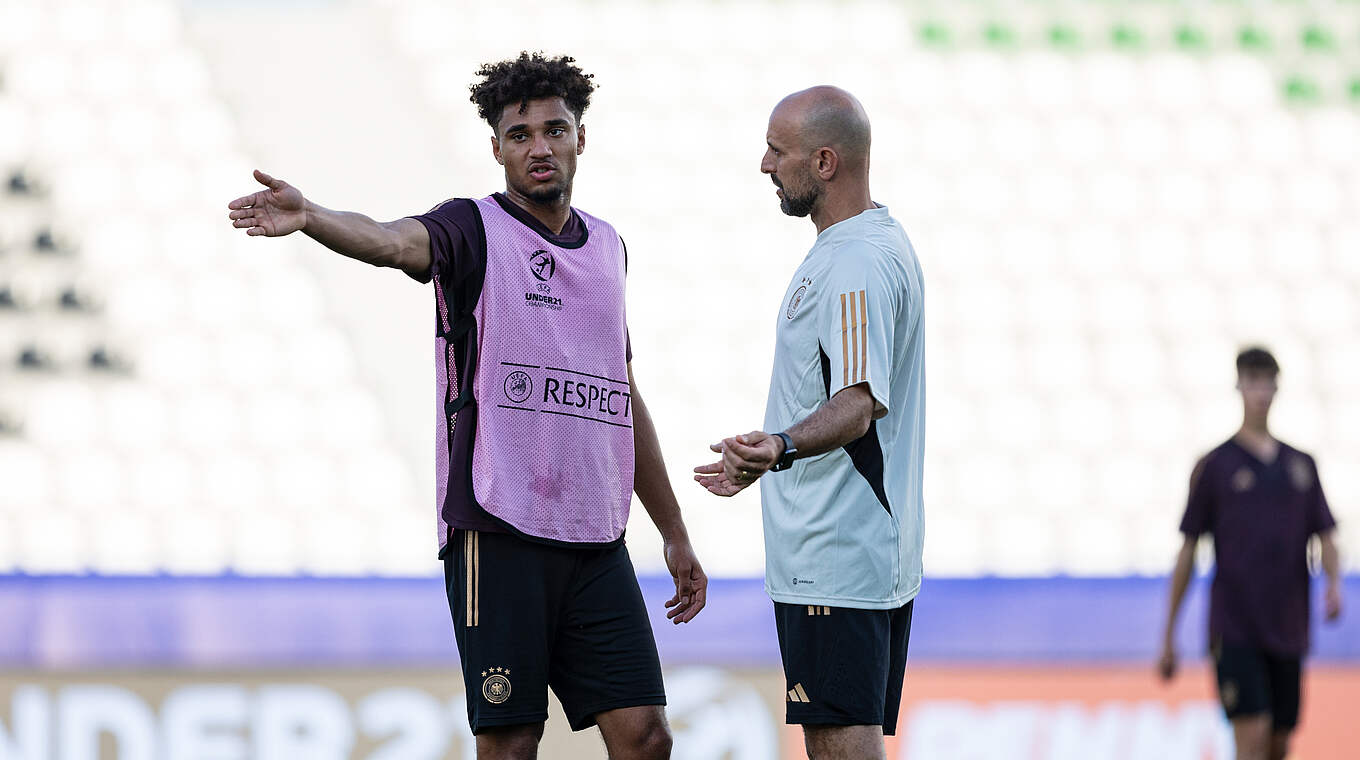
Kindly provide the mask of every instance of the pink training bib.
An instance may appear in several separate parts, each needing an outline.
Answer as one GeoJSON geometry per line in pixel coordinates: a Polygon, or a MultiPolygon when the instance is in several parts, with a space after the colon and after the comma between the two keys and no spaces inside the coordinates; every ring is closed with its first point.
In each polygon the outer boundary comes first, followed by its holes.
{"type": "Polygon", "coordinates": [[[504,211],[493,197],[476,201],[485,229],[487,249],[486,277],[475,311],[479,350],[472,390],[479,409],[472,458],[473,491],[481,508],[529,536],[571,543],[606,543],[620,538],[626,525],[633,487],[634,458],[631,397],[626,361],[625,262],[622,241],[605,221],[580,213],[588,231],[584,244],[571,249],[554,245],[504,211]]]}

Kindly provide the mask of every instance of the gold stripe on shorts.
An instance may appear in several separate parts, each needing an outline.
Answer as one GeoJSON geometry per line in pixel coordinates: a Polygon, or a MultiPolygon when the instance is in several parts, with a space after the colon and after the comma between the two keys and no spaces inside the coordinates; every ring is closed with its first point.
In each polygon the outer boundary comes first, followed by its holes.
{"type": "Polygon", "coordinates": [[[473,626],[479,625],[479,619],[480,601],[479,597],[480,575],[480,531],[474,531],[473,536],[473,571],[474,575],[473,596],[473,626]]]}
{"type": "Polygon", "coordinates": [[[463,549],[465,568],[465,626],[474,628],[478,622],[478,608],[476,594],[478,585],[476,576],[479,568],[478,544],[479,544],[477,531],[465,531],[463,549]]]}

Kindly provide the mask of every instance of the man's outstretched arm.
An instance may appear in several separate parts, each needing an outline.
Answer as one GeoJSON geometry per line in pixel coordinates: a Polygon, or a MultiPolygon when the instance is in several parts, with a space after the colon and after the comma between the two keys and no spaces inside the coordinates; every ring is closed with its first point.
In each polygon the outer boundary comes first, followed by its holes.
{"type": "Polygon", "coordinates": [[[233,200],[228,205],[233,227],[246,229],[249,236],[282,236],[301,231],[337,253],[377,266],[395,268],[419,277],[430,270],[429,234],[424,225],[413,219],[405,218],[381,224],[362,214],[329,210],[307,200],[298,189],[257,169],[253,177],[267,188],[233,200]]]}

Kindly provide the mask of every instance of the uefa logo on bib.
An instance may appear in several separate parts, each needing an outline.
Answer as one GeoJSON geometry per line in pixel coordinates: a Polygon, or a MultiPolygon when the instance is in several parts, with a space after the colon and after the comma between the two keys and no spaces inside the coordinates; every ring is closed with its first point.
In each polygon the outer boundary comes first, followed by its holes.
{"type": "Polygon", "coordinates": [[[517,370],[507,375],[503,388],[506,398],[515,403],[522,403],[531,395],[533,386],[531,377],[525,371],[517,370]]]}

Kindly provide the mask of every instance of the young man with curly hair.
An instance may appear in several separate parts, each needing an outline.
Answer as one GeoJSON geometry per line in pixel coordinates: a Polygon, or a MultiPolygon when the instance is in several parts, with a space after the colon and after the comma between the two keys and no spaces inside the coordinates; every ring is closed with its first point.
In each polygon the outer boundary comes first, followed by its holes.
{"type": "Polygon", "coordinates": [[[320,207],[283,181],[256,170],[255,179],[268,188],[230,202],[232,224],[253,236],[280,236],[300,231],[336,252],[378,266],[397,268],[435,289],[438,415],[436,457],[439,545],[468,697],[468,713],[480,758],[534,758],[547,715],[547,689],[555,691],[574,731],[598,724],[611,758],[666,758],[671,746],[659,659],[638,584],[622,537],[634,491],[663,536],[665,559],[676,584],[667,615],[674,623],[689,622],[704,608],[707,580],[694,553],[664,466],[654,426],[633,378],[624,304],[626,250],[613,226],[570,205],[577,158],[586,148],[582,119],[595,86],[572,58],[526,54],[480,67],[471,98],[492,129],[492,155],[504,168],[506,189],[479,199],[454,198],[421,215],[385,222],[320,207]]]}

